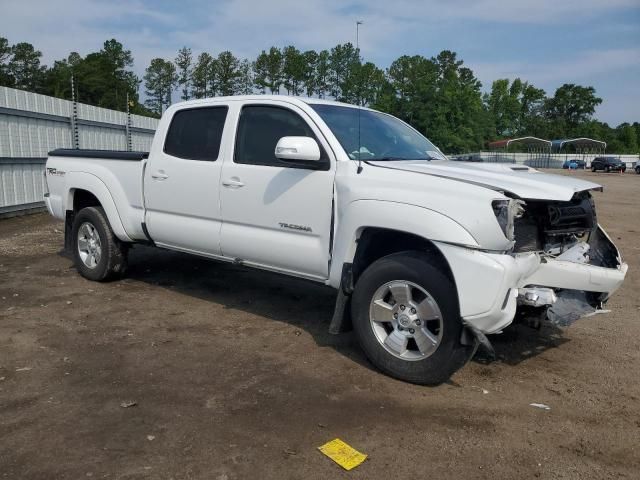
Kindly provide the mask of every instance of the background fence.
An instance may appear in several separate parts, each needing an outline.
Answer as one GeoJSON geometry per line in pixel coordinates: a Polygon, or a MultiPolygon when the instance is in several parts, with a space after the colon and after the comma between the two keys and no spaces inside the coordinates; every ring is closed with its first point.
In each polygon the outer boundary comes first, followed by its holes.
{"type": "Polygon", "coordinates": [[[606,153],[607,154],[591,154],[587,155],[572,153],[522,153],[498,151],[484,151],[452,156],[451,158],[459,160],[493,163],[507,163],[527,165],[536,168],[561,168],[566,160],[577,159],[584,160],[589,168],[591,162],[595,157],[602,156],[606,156],[618,158],[625,163],[628,169],[633,169],[636,163],[640,159],[640,155],[622,155],[606,153]]]}
{"type": "Polygon", "coordinates": [[[0,86],[0,217],[44,207],[44,166],[48,152],[57,148],[73,148],[148,151],[157,125],[157,119],[101,108],[0,86]]]}

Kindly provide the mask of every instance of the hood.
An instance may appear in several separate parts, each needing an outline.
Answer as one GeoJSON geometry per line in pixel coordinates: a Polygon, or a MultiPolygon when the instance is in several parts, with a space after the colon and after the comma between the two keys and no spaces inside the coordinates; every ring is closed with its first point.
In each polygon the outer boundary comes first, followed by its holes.
{"type": "Polygon", "coordinates": [[[522,199],[569,201],[575,193],[588,190],[602,190],[602,186],[595,183],[574,178],[568,175],[557,175],[544,173],[524,165],[499,163],[460,162],[455,161],[436,160],[438,161],[371,161],[366,163],[379,167],[431,175],[481,186],[494,190],[508,192],[522,199]]]}

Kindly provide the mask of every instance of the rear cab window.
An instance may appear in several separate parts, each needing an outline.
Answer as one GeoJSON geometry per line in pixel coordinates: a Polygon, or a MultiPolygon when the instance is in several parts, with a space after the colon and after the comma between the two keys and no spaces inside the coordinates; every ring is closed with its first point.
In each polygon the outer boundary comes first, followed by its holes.
{"type": "Polygon", "coordinates": [[[214,161],[218,159],[221,141],[228,110],[227,105],[179,110],[174,114],[165,139],[164,152],[169,155],[187,160],[214,161]]]}

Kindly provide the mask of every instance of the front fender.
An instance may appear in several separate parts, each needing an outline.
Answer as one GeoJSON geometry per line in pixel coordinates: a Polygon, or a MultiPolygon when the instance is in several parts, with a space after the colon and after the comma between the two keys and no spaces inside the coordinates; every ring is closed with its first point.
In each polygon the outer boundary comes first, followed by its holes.
{"type": "Polygon", "coordinates": [[[431,241],[435,241],[475,247],[479,246],[475,238],[464,228],[452,219],[436,211],[415,205],[403,203],[375,200],[357,200],[348,205],[345,213],[338,218],[337,228],[333,251],[329,280],[328,284],[338,289],[340,284],[343,264],[353,262],[357,246],[357,240],[364,229],[370,227],[377,227],[404,232],[419,236],[431,241]]]}
{"type": "Polygon", "coordinates": [[[107,187],[98,177],[92,174],[84,172],[73,171],[66,174],[66,194],[64,195],[65,201],[64,210],[73,210],[73,198],[76,190],[85,190],[93,194],[99,201],[107,216],[110,225],[116,237],[125,242],[131,242],[132,240],[126,232],[114,200],[107,187]]]}

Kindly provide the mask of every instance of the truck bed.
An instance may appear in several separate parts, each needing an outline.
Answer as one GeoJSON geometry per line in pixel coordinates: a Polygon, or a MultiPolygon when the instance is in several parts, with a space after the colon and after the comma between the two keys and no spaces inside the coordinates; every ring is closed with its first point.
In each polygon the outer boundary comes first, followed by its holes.
{"type": "Polygon", "coordinates": [[[66,157],[74,157],[91,158],[117,160],[136,161],[140,161],[148,158],[150,152],[134,152],[114,150],[103,150],[81,149],[56,149],[48,153],[49,156],[66,157]]]}
{"type": "Polygon", "coordinates": [[[132,152],[113,150],[57,149],[50,152],[46,164],[46,174],[48,190],[45,201],[50,211],[55,217],[64,220],[67,212],[74,209],[72,201],[76,190],[84,190],[97,198],[109,217],[116,236],[124,241],[141,241],[148,240],[141,225],[144,221],[144,204],[142,186],[148,152],[132,152]]]}

